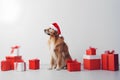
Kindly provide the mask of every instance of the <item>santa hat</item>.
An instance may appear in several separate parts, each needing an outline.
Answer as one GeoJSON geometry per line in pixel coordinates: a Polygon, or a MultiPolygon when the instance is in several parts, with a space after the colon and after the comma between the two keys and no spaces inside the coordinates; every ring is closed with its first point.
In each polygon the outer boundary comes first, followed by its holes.
{"type": "Polygon", "coordinates": [[[55,30],[58,31],[59,36],[61,33],[61,31],[59,25],[56,23],[52,23],[50,27],[55,30]]]}

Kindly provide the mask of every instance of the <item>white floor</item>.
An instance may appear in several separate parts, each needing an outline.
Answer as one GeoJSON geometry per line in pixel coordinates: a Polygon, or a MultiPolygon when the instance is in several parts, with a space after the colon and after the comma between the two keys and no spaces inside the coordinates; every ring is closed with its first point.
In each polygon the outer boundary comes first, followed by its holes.
{"type": "Polygon", "coordinates": [[[114,71],[98,70],[92,70],[94,71],[87,70],[83,70],[83,67],[81,71],[77,72],[70,72],[66,70],[62,70],[58,71],[54,70],[48,70],[48,65],[41,65],[41,69],[39,70],[28,70],[24,72],[10,71],[0,71],[0,79],[3,80],[120,80],[120,70],[118,71],[114,71]]]}

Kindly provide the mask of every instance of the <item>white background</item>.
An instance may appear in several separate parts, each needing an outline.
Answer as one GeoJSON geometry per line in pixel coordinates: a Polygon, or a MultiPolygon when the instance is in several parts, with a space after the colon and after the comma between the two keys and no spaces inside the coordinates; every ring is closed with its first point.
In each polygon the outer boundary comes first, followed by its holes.
{"type": "Polygon", "coordinates": [[[10,55],[11,46],[17,44],[21,46],[20,51],[20,53],[26,61],[29,59],[34,58],[38,58],[40,59],[42,64],[48,64],[50,59],[47,43],[48,36],[42,31],[53,22],[57,22],[60,26],[62,33],[62,34],[65,38],[65,40],[69,47],[70,53],[72,55],[73,59],[77,59],[77,60],[82,62],[82,57],[85,53],[85,50],[90,46],[97,48],[97,55],[103,54],[102,53],[106,50],[113,50],[113,49],[118,53],[120,53],[120,4],[120,0],[0,0],[0,60],[4,60],[6,55],[10,55]]]}

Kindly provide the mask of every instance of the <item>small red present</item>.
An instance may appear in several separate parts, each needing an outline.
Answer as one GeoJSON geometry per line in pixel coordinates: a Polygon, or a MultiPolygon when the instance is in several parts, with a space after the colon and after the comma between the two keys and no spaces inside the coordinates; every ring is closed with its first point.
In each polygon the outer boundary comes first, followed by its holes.
{"type": "Polygon", "coordinates": [[[118,71],[119,69],[119,63],[118,54],[109,54],[108,57],[108,69],[112,71],[118,71]]]}
{"type": "Polygon", "coordinates": [[[96,55],[96,48],[88,47],[90,48],[86,50],[86,54],[89,55],[96,55]]]}
{"type": "Polygon", "coordinates": [[[83,59],[84,69],[93,70],[99,70],[100,68],[100,60],[99,56],[93,55],[84,55],[83,59]]]}
{"type": "Polygon", "coordinates": [[[119,65],[118,58],[118,54],[114,54],[115,51],[113,50],[114,51],[109,52],[111,51],[105,51],[105,53],[101,55],[102,63],[102,69],[105,70],[110,70],[115,71],[119,70],[119,65]]]}
{"type": "Polygon", "coordinates": [[[68,61],[67,64],[67,70],[71,72],[72,71],[80,71],[81,69],[81,63],[75,60],[74,61],[70,60],[72,61],[68,61]]]}
{"type": "Polygon", "coordinates": [[[1,61],[1,71],[6,71],[10,70],[10,63],[7,61],[1,61]]]}
{"type": "Polygon", "coordinates": [[[29,61],[29,69],[35,70],[40,68],[40,60],[38,59],[32,59],[30,60],[29,61]]]}

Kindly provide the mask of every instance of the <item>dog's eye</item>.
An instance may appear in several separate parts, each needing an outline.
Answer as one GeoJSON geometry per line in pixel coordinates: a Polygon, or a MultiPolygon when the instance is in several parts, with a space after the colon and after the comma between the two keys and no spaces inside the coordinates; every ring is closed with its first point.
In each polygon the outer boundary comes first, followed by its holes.
{"type": "Polygon", "coordinates": [[[51,33],[53,29],[49,29],[49,30],[51,33]]]}

